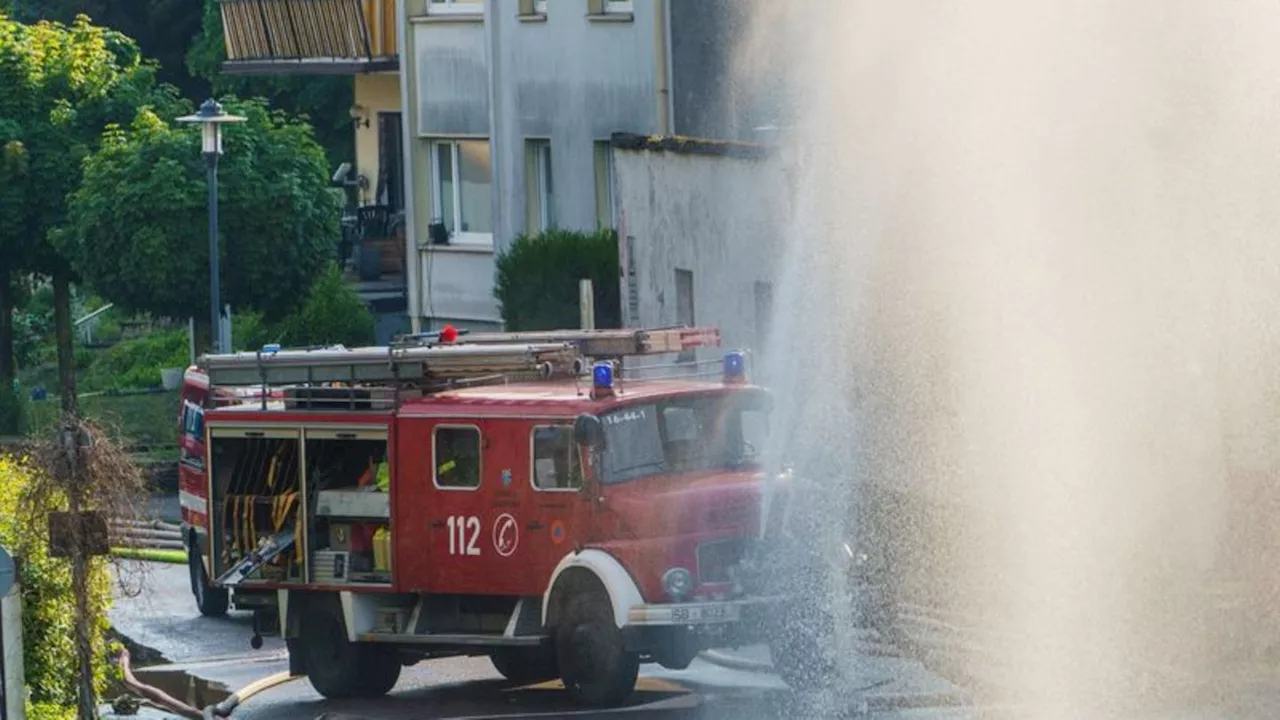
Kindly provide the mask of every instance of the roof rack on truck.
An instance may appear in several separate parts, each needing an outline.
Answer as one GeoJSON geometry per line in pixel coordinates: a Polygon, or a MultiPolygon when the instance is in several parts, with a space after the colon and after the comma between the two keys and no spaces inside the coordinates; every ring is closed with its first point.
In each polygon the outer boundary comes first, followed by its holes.
{"type": "Polygon", "coordinates": [[[267,404],[267,388],[291,387],[285,394],[286,400],[305,397],[317,402],[322,395],[331,402],[361,394],[361,409],[394,405],[402,388],[430,392],[469,383],[508,381],[515,378],[568,379],[590,372],[590,364],[598,360],[618,360],[630,356],[677,353],[721,344],[719,330],[712,328],[679,327],[644,330],[577,330],[479,334],[441,333],[403,338],[391,345],[348,349],[341,346],[306,349],[286,349],[269,345],[258,351],[201,356],[196,363],[214,386],[262,386],[262,403],[267,404]]]}

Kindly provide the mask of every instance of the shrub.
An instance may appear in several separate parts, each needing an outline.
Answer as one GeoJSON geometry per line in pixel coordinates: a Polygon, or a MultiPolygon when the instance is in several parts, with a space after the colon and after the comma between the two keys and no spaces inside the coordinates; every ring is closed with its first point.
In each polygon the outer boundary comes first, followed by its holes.
{"type": "Polygon", "coordinates": [[[337,264],[332,263],[315,280],[302,307],[279,323],[276,341],[289,346],[305,346],[339,344],[351,347],[373,344],[375,337],[375,322],[372,315],[354,290],[343,279],[337,264]]]}
{"type": "MultiPolygon", "coordinates": [[[[77,661],[74,640],[75,605],[68,561],[48,557],[47,529],[42,523],[30,523],[30,518],[64,508],[65,497],[47,496],[38,509],[30,507],[36,470],[19,458],[0,456],[0,543],[21,559],[19,579],[22,585],[23,613],[24,666],[28,693],[28,718],[66,718],[65,709],[75,707],[77,693],[77,661]]],[[[109,578],[103,561],[96,560],[91,563],[90,602],[92,616],[98,620],[91,629],[95,661],[95,680],[100,694],[107,687],[108,679],[106,610],[110,602],[109,578]]]]}
{"type": "Polygon", "coordinates": [[[592,279],[597,327],[614,328],[621,326],[618,247],[616,232],[609,230],[587,233],[563,230],[550,230],[533,236],[519,236],[497,259],[495,294],[500,304],[502,317],[507,329],[512,331],[575,328],[580,325],[579,296],[579,280],[592,279]]]}
{"type": "Polygon", "coordinates": [[[184,329],[155,333],[144,337],[118,343],[103,353],[94,361],[85,378],[84,385],[86,390],[114,390],[153,388],[161,385],[161,370],[165,368],[186,367],[189,361],[189,343],[188,334],[184,329]]]}

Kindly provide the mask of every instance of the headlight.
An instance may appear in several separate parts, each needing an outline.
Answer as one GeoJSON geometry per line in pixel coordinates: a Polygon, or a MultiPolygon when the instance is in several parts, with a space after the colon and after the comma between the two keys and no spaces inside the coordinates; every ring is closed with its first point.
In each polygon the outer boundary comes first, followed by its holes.
{"type": "Polygon", "coordinates": [[[667,570],[662,579],[664,590],[673,601],[679,601],[685,598],[693,588],[692,574],[686,569],[677,567],[667,570]]]}

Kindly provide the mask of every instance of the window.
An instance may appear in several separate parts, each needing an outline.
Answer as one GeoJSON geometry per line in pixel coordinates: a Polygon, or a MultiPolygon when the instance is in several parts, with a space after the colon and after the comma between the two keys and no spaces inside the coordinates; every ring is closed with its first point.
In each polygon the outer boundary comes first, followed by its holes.
{"type": "Polygon", "coordinates": [[[532,435],[533,485],[537,490],[578,490],[581,486],[582,480],[577,449],[573,437],[573,428],[569,426],[542,426],[533,428],[532,435]]]}
{"type": "Polygon", "coordinates": [[[606,229],[615,227],[613,193],[613,176],[612,153],[610,140],[594,142],[595,186],[597,225],[599,229],[606,229]]]}
{"type": "Polygon", "coordinates": [[[436,486],[443,489],[475,489],[479,487],[481,474],[481,461],[480,457],[481,437],[479,429],[473,426],[439,426],[434,430],[433,447],[434,476],[436,486]]]}
{"type": "Polygon", "coordinates": [[[634,8],[632,0],[589,0],[589,14],[596,15],[628,15],[633,14],[634,8]]]}
{"type": "Polygon", "coordinates": [[[483,0],[428,0],[427,5],[427,14],[473,14],[478,15],[483,13],[483,0]]]}
{"type": "MultiPolygon", "coordinates": [[[[677,269],[675,273],[676,305],[676,325],[692,326],[695,324],[695,316],[693,288],[693,271],[677,269]]],[[[690,350],[682,352],[678,355],[677,362],[692,362],[696,356],[696,351],[690,350]]]]}
{"type": "Polygon", "coordinates": [[[674,397],[659,402],[621,408],[602,415],[601,420],[607,442],[603,454],[603,483],[616,484],[654,475],[704,471],[712,469],[738,469],[757,466],[768,435],[768,396],[758,391],[750,390],[721,396],[674,397]]]}
{"type": "Polygon", "coordinates": [[[527,140],[526,146],[525,182],[527,199],[526,210],[526,226],[531,233],[556,227],[554,189],[552,167],[551,146],[549,140],[527,140]]]}
{"type": "Polygon", "coordinates": [[[519,5],[519,15],[524,16],[546,16],[548,4],[547,0],[520,0],[519,5]]]}
{"type": "Polygon", "coordinates": [[[489,141],[485,140],[436,140],[429,143],[434,185],[433,202],[435,217],[443,221],[452,241],[461,244],[492,244],[491,170],[489,141]]]}

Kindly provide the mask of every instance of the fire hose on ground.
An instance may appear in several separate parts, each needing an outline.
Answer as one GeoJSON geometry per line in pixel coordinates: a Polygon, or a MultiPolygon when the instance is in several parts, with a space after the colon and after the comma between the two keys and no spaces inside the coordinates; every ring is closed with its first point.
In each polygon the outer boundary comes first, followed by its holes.
{"type": "Polygon", "coordinates": [[[207,720],[229,717],[238,706],[259,693],[289,681],[297,677],[286,671],[263,678],[247,685],[220,702],[206,707],[202,711],[166,693],[162,690],[137,680],[132,671],[128,650],[122,650],[118,659],[125,685],[152,703],[191,720],[207,720]]]}

